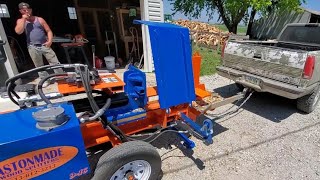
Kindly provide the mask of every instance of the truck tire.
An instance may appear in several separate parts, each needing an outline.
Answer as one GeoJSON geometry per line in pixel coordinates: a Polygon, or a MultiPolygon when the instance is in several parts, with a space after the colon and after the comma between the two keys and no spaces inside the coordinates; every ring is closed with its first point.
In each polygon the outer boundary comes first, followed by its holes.
{"type": "Polygon", "coordinates": [[[302,111],[306,113],[311,113],[317,106],[319,102],[320,92],[320,85],[318,85],[311,94],[304,96],[298,99],[297,100],[297,108],[302,111]]]}
{"type": "Polygon", "coordinates": [[[243,91],[245,87],[241,84],[237,83],[234,84],[237,86],[237,87],[239,91],[243,91]]]}
{"type": "Polygon", "coordinates": [[[153,146],[148,143],[141,141],[131,141],[122,144],[111,149],[101,156],[97,164],[95,171],[94,176],[91,180],[95,180],[124,179],[125,177],[128,179],[149,180],[155,180],[159,177],[161,170],[161,158],[157,150],[153,146]]]}

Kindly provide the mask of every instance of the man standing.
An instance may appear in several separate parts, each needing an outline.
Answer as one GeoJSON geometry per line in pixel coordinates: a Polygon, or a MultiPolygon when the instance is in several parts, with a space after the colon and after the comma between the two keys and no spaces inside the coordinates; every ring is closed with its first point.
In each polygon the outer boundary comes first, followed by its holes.
{"type": "MultiPolygon", "coordinates": [[[[55,53],[51,48],[52,41],[53,37],[53,34],[49,26],[43,18],[32,15],[32,10],[29,4],[22,2],[18,5],[20,12],[22,16],[21,18],[17,20],[15,30],[16,34],[21,34],[25,31],[27,41],[28,49],[30,55],[33,62],[36,67],[44,66],[42,54],[47,59],[49,64],[60,64],[55,53]]],[[[43,78],[49,74],[46,72],[39,72],[39,78],[43,78]]],[[[43,87],[48,86],[50,82],[46,81],[43,85],[43,87]]],[[[55,71],[55,73],[62,73],[61,69],[55,71]]]]}

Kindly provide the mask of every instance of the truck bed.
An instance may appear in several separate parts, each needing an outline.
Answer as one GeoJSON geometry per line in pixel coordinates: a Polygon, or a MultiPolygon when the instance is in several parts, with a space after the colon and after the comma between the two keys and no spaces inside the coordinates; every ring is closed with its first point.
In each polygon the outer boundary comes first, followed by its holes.
{"type": "Polygon", "coordinates": [[[243,44],[249,44],[257,46],[266,46],[280,49],[285,50],[291,49],[292,50],[312,51],[319,51],[320,49],[320,45],[312,44],[308,44],[304,43],[302,44],[290,42],[274,41],[257,41],[248,40],[244,41],[229,41],[243,44]]]}
{"type": "Polygon", "coordinates": [[[263,41],[243,40],[240,41],[229,38],[222,49],[222,65],[217,68],[218,74],[224,77],[234,81],[241,87],[245,87],[250,88],[259,92],[267,92],[284,97],[292,99],[297,99],[297,108],[302,111],[308,113],[312,112],[320,101],[320,23],[294,23],[286,25],[276,40],[263,41]]]}
{"type": "Polygon", "coordinates": [[[229,67],[246,72],[276,80],[282,82],[294,85],[299,85],[303,71],[304,66],[307,58],[309,54],[315,51],[320,50],[320,47],[299,44],[295,44],[282,42],[272,42],[264,41],[266,42],[238,41],[230,41],[225,48],[223,62],[223,66],[229,67]]]}

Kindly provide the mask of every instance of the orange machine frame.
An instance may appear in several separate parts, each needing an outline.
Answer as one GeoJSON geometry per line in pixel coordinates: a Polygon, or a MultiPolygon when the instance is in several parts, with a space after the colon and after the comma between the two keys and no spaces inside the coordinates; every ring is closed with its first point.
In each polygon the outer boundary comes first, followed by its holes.
{"type": "MultiPolygon", "coordinates": [[[[185,113],[189,117],[194,120],[201,113],[194,108],[189,106],[189,104],[183,104],[170,108],[169,112],[163,109],[160,109],[160,105],[158,100],[148,102],[145,108],[147,112],[145,119],[140,120],[119,126],[120,129],[127,135],[129,135],[140,132],[144,130],[150,129],[156,126],[166,127],[168,122],[180,119],[180,113],[185,113]]],[[[81,129],[86,149],[100,144],[110,142],[114,147],[122,142],[109,131],[103,128],[101,122],[97,121],[93,122],[89,122],[81,124],[81,129]]],[[[201,62],[201,57],[199,53],[195,53],[192,58],[193,64],[193,68],[195,87],[195,92],[198,100],[211,95],[211,93],[205,90],[205,86],[199,83],[201,62]]],[[[93,89],[98,89],[114,93],[118,92],[124,89],[125,83],[121,80],[114,74],[106,76],[115,78],[119,81],[115,83],[108,83],[102,82],[94,86],[93,85],[93,89]]],[[[59,83],[58,86],[60,93],[65,94],[72,94],[82,92],[85,90],[81,87],[72,86],[65,83],[59,83]]],[[[156,87],[147,87],[147,98],[153,97],[158,95],[156,87]]]]}

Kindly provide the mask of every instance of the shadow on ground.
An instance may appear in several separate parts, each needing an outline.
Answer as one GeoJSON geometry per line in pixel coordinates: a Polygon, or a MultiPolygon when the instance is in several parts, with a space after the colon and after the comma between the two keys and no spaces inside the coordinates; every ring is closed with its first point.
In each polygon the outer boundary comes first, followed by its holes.
{"type": "MultiPolygon", "coordinates": [[[[205,169],[204,163],[201,159],[193,157],[194,151],[191,149],[189,149],[184,146],[181,139],[176,133],[172,133],[170,132],[157,139],[157,141],[152,142],[152,145],[160,149],[164,148],[169,151],[161,155],[162,161],[169,160],[167,159],[174,158],[182,158],[186,157],[191,159],[192,160],[194,165],[196,165],[199,170],[201,170],[205,169]],[[179,156],[169,155],[169,153],[176,150],[182,152],[184,156],[179,156]]],[[[220,134],[228,130],[228,129],[215,122],[213,122],[213,138],[219,134],[220,134]]],[[[202,122],[206,119],[208,119],[208,117],[201,115],[197,120],[198,125],[202,125],[202,122]]]]}
{"type": "MultiPolygon", "coordinates": [[[[169,133],[165,133],[154,141],[150,142],[153,146],[159,149],[164,149],[168,150],[167,152],[161,155],[162,162],[171,158],[173,158],[186,157],[191,159],[198,168],[200,170],[206,169],[205,168],[204,163],[201,159],[193,157],[194,151],[191,149],[189,149],[184,146],[181,139],[178,135],[177,133],[171,132],[167,132],[169,133]],[[169,153],[176,150],[181,152],[184,154],[181,156],[175,156],[169,155],[169,153]]],[[[95,169],[100,157],[108,150],[111,148],[111,145],[107,144],[103,145],[101,145],[96,147],[91,150],[91,156],[89,157],[89,161],[91,170],[91,174],[86,175],[79,178],[81,180],[86,180],[91,179],[94,173],[94,169],[95,169]]],[[[228,130],[228,129],[224,127],[219,124],[214,122],[214,132],[213,136],[215,136],[228,130]]],[[[201,122],[209,117],[204,116],[200,116],[198,119],[198,123],[203,123],[201,122]]],[[[162,171],[159,176],[159,179],[162,179],[163,173],[162,171]]],[[[146,133],[150,133],[149,129],[146,133]]]]}
{"type": "MultiPolygon", "coordinates": [[[[252,149],[252,148],[256,148],[267,143],[283,138],[291,135],[294,134],[302,132],[307,131],[311,128],[318,126],[320,126],[320,122],[319,122],[312,124],[299,129],[288,132],[281,135],[270,138],[256,143],[252,144],[248,146],[240,147],[231,151],[226,152],[218,155],[209,157],[203,160],[202,162],[207,162],[218,159],[223,158],[242,151],[246,151],[252,149]]],[[[194,164],[187,164],[181,167],[173,168],[165,173],[165,174],[169,174],[177,172],[183,170],[187,169],[194,166],[194,164]]]]}
{"type": "MultiPolygon", "coordinates": [[[[274,122],[278,123],[286,119],[295,113],[300,113],[300,112],[296,107],[296,101],[279,96],[268,93],[256,92],[254,92],[250,99],[243,105],[242,109],[246,110],[255,114],[271,121],[274,122]]],[[[226,98],[234,95],[238,93],[240,91],[239,90],[234,83],[229,85],[225,86],[212,90],[215,92],[219,94],[223,97],[226,98]]],[[[238,105],[242,103],[241,102],[236,104],[238,105]]]]}

